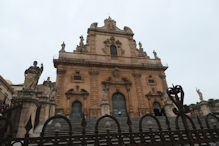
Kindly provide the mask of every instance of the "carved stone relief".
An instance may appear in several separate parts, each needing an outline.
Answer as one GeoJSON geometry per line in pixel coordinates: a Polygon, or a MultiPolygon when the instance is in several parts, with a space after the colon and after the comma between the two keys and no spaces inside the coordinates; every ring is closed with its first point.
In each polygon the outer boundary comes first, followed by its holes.
{"type": "Polygon", "coordinates": [[[111,36],[110,39],[108,39],[104,41],[105,46],[106,47],[102,48],[102,52],[103,50],[104,54],[109,55],[110,53],[110,47],[111,45],[115,45],[119,54],[117,55],[123,55],[125,53],[124,49],[121,48],[122,44],[119,40],[115,40],[115,37],[113,36],[111,36]]]}

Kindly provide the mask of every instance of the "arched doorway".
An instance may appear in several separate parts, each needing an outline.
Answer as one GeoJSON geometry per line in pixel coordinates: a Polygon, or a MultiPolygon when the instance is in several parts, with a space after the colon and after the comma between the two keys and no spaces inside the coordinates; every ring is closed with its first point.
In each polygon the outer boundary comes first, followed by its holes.
{"type": "Polygon", "coordinates": [[[81,118],[82,116],[82,104],[78,101],[76,101],[72,103],[72,109],[71,118],[81,118]]]}
{"type": "Polygon", "coordinates": [[[126,117],[127,115],[126,107],[126,103],[124,95],[123,95],[120,93],[115,93],[114,95],[113,93],[112,100],[113,116],[120,117],[126,117]]]}
{"type": "Polygon", "coordinates": [[[159,102],[154,102],[153,104],[153,108],[155,116],[161,116],[162,115],[161,111],[161,107],[159,102]]]}

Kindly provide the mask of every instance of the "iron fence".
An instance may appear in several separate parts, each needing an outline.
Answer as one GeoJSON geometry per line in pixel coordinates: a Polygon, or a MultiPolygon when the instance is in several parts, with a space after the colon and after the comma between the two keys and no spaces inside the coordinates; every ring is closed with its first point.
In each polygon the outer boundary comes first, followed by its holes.
{"type": "Polygon", "coordinates": [[[94,146],[103,145],[119,145],[136,146],[140,145],[157,146],[168,146],[189,145],[193,146],[197,145],[201,146],[204,145],[208,146],[219,145],[219,129],[217,126],[219,122],[218,114],[211,113],[207,115],[203,121],[197,116],[196,118],[198,122],[197,124],[194,123],[194,119],[187,115],[189,111],[188,107],[183,104],[184,98],[184,93],[181,86],[174,86],[168,89],[167,93],[172,101],[176,107],[172,110],[176,114],[175,123],[175,128],[171,128],[171,123],[168,117],[165,117],[165,123],[167,128],[163,128],[160,122],[157,117],[149,113],[141,117],[138,124],[138,130],[133,130],[132,119],[128,116],[127,118],[128,132],[122,132],[120,123],[117,118],[110,115],[105,115],[96,120],[94,133],[87,133],[87,122],[84,116],[81,121],[81,128],[82,126],[81,134],[74,135],[72,132],[72,128],[71,121],[66,117],[61,115],[57,115],[48,119],[43,126],[40,136],[36,137],[29,137],[29,131],[32,126],[27,124],[26,129],[26,133],[24,138],[14,138],[10,137],[4,138],[0,138],[2,145],[12,146],[19,143],[19,144],[24,146],[31,145],[35,146],[62,145],[66,145],[70,146],[75,145],[96,145],[94,146]],[[68,132],[66,135],[62,135],[56,130],[55,135],[51,136],[45,134],[47,128],[50,122],[56,119],[61,119],[65,121],[68,126],[68,132]],[[116,132],[111,132],[110,126],[106,122],[106,133],[100,133],[100,122],[105,119],[111,119],[115,123],[117,130],[116,132]],[[143,125],[146,118],[152,118],[155,122],[158,128],[159,129],[148,128],[148,130],[144,129],[143,125]],[[183,126],[181,128],[179,125],[179,120],[181,120],[183,126]],[[212,119],[214,118],[215,124],[210,124],[212,119]]]}

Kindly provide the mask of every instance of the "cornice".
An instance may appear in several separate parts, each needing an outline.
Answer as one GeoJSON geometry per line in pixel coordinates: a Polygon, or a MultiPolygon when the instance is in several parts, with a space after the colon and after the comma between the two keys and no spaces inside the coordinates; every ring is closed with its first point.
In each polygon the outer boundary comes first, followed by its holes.
{"type": "Polygon", "coordinates": [[[102,62],[94,61],[90,61],[83,59],[67,59],[62,58],[58,59],[54,59],[53,61],[54,63],[54,67],[57,68],[58,65],[72,65],[79,66],[96,67],[109,67],[113,68],[116,67],[130,69],[140,69],[145,70],[149,69],[156,70],[161,70],[165,71],[168,67],[161,64],[138,64],[140,65],[134,64],[128,64],[116,63],[102,62]]]}
{"type": "Polygon", "coordinates": [[[134,36],[134,34],[133,33],[129,33],[120,31],[113,31],[107,30],[96,28],[88,28],[87,34],[88,33],[91,31],[103,33],[110,34],[124,35],[127,36],[134,36]]]}

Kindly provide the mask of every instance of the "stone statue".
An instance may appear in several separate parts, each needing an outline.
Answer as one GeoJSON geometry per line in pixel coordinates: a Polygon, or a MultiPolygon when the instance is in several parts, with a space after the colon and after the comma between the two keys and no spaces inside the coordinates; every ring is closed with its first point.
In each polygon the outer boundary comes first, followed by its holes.
{"type": "Polygon", "coordinates": [[[85,53],[87,52],[86,45],[84,43],[84,39],[82,35],[80,37],[80,41],[79,46],[78,44],[75,51],[74,49],[74,52],[85,53]]]}
{"type": "Polygon", "coordinates": [[[90,28],[97,28],[98,23],[94,22],[96,23],[92,23],[90,26],[90,28]]]}
{"type": "Polygon", "coordinates": [[[142,44],[143,43],[139,42],[139,49],[142,49],[142,44]]]}
{"type": "Polygon", "coordinates": [[[103,96],[103,100],[108,100],[107,95],[107,89],[105,88],[103,88],[102,92],[103,96]]]}
{"type": "Polygon", "coordinates": [[[37,65],[37,61],[34,61],[33,64],[34,65],[30,67],[26,70],[25,71],[25,78],[24,85],[23,89],[30,90],[35,90],[36,87],[41,74],[42,74],[43,68],[43,64],[41,64],[41,68],[40,69],[37,65]]]}
{"type": "Polygon", "coordinates": [[[156,59],[161,59],[156,55],[158,54],[154,51],[156,50],[153,51],[154,57],[156,59]]]}
{"type": "Polygon", "coordinates": [[[117,67],[115,67],[113,72],[113,76],[116,78],[119,78],[119,68],[117,67]]]}
{"type": "Polygon", "coordinates": [[[62,44],[61,43],[61,48],[60,52],[65,52],[65,45],[64,40],[62,44]]]}
{"type": "Polygon", "coordinates": [[[199,90],[201,89],[196,89],[197,94],[198,93],[200,100],[201,101],[203,101],[203,95],[201,91],[199,90]]]}
{"type": "Polygon", "coordinates": [[[80,37],[80,42],[79,46],[83,47],[84,45],[84,41],[83,43],[84,39],[82,35],[80,37]]]}
{"type": "Polygon", "coordinates": [[[139,41],[139,45],[138,56],[141,57],[146,57],[147,56],[146,51],[145,53],[142,47],[142,43],[140,42],[139,41]]]}

